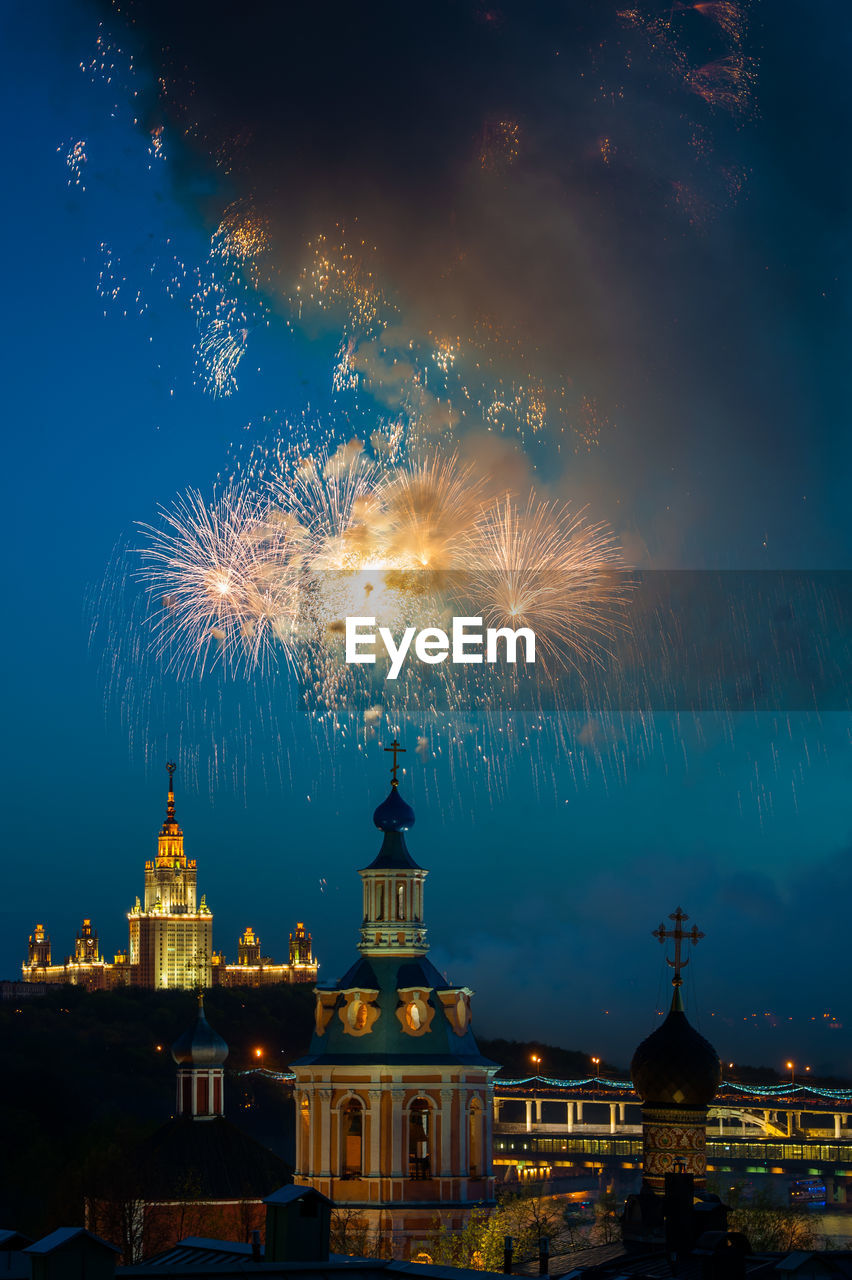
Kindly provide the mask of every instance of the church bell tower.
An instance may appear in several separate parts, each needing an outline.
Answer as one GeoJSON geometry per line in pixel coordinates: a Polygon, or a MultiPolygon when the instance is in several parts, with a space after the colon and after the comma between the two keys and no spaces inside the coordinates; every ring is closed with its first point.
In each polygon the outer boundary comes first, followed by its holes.
{"type": "Polygon", "coordinates": [[[492,1141],[493,1077],[499,1067],[481,1055],[471,1028],[471,989],[448,982],[429,960],[423,896],[426,873],[411,857],[404,838],[415,822],[414,810],[400,795],[398,780],[400,745],[394,741],[391,790],[372,817],[383,838],[377,856],[361,870],[363,909],[357,960],[336,985],[316,988],[315,1029],[309,1054],[291,1065],[296,1076],[297,1144],[296,1182],[315,1187],[384,1241],[395,1255],[408,1257],[432,1238],[437,1220],[449,1230],[462,1230],[475,1206],[493,1203],[492,1141]]]}

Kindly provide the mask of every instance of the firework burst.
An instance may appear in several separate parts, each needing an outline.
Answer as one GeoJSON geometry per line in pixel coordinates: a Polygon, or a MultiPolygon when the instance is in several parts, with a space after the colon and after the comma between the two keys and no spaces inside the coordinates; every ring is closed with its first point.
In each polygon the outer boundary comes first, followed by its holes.
{"type": "Polygon", "coordinates": [[[618,574],[620,555],[611,530],[606,525],[589,523],[583,511],[576,513],[563,504],[544,501],[531,492],[524,507],[508,496],[483,508],[468,538],[466,585],[486,626],[505,628],[528,627],[535,633],[539,660],[551,676],[565,669],[579,670],[589,662],[601,665],[608,654],[627,593],[622,575],[618,574]]]}
{"type": "Polygon", "coordinates": [[[297,524],[271,512],[244,488],[233,486],[208,505],[201,494],[191,489],[168,509],[162,508],[159,526],[141,525],[146,540],[140,549],[141,565],[139,574],[155,604],[151,619],[153,648],[157,656],[180,673],[201,673],[218,660],[228,667],[264,668],[282,653],[289,660],[299,619],[299,580],[303,559],[303,539],[297,524]]]}

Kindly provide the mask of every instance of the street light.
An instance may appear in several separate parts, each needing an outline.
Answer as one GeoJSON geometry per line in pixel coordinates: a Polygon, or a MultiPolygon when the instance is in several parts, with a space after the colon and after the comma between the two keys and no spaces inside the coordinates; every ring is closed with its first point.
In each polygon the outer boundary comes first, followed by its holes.
{"type": "Polygon", "coordinates": [[[786,1065],[787,1069],[791,1071],[791,1084],[794,1084],[794,1077],[795,1065],[793,1061],[787,1061],[786,1065]]]}
{"type": "Polygon", "coordinates": [[[538,1069],[540,1066],[542,1061],[540,1056],[536,1054],[531,1054],[531,1062],[535,1065],[536,1069],[536,1074],[538,1074],[538,1069]]]}
{"type": "Polygon", "coordinates": [[[600,1058],[598,1057],[592,1057],[591,1061],[595,1068],[596,1078],[599,1078],[600,1058]]]}
{"type": "Polygon", "coordinates": [[[255,1058],[262,1062],[263,1054],[263,1049],[258,1047],[254,1049],[254,1054],[255,1058]]]}

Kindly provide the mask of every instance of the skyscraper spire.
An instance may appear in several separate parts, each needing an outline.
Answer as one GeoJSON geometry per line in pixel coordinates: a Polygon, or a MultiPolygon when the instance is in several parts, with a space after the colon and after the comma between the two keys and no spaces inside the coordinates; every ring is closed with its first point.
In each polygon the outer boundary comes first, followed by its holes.
{"type": "Polygon", "coordinates": [[[167,805],[166,825],[176,825],[175,808],[175,802],[173,780],[173,776],[177,766],[175,762],[167,762],[166,767],[169,777],[167,805]]]}

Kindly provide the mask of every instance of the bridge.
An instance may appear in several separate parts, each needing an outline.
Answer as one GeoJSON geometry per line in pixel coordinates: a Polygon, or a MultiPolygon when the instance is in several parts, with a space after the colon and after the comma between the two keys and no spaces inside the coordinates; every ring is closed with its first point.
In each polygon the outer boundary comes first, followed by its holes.
{"type": "MultiPolygon", "coordinates": [[[[539,1181],[622,1170],[639,1172],[642,1158],[641,1102],[630,1081],[593,1077],[570,1080],[538,1076],[494,1081],[494,1161],[499,1171],[523,1181],[539,1181]]],[[[824,1178],[835,1203],[843,1203],[852,1202],[852,1089],[829,1089],[794,1083],[759,1086],[724,1080],[709,1110],[707,1137],[708,1172],[742,1174],[768,1174],[824,1178]]]]}

